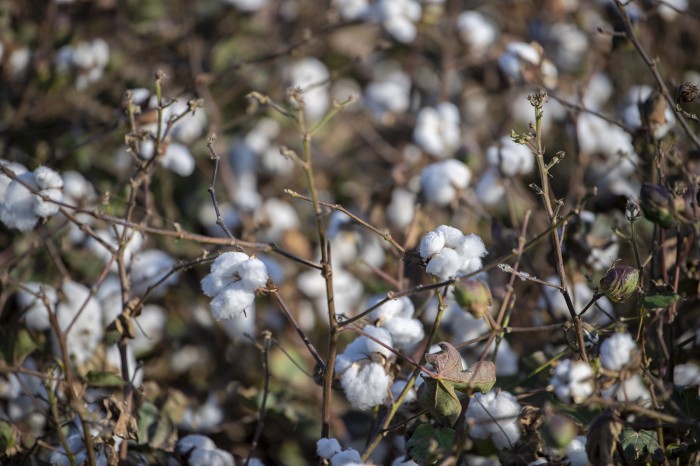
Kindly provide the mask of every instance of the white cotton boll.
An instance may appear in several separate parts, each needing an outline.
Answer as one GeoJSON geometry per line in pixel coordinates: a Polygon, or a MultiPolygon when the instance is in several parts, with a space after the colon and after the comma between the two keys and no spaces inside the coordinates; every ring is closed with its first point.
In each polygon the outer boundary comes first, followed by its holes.
{"type": "Polygon", "coordinates": [[[374,81],[367,85],[365,89],[365,100],[367,107],[372,114],[375,120],[381,123],[391,123],[394,115],[405,112],[409,108],[410,102],[411,79],[409,75],[399,69],[384,69],[391,65],[387,65],[384,67],[380,67],[374,81]]]}
{"type": "MultiPolygon", "coordinates": [[[[127,345],[126,350],[127,361],[129,372],[129,379],[136,388],[140,387],[143,381],[143,370],[138,367],[133,349],[131,345],[127,345]]],[[[105,361],[107,365],[104,369],[121,376],[121,354],[117,344],[114,344],[107,347],[105,353],[105,361]]]]}
{"type": "Polygon", "coordinates": [[[421,257],[426,260],[439,253],[445,246],[445,239],[444,235],[440,232],[436,231],[431,231],[425,235],[421,241],[419,249],[421,257]]]}
{"type": "Polygon", "coordinates": [[[240,282],[242,286],[252,291],[265,287],[268,279],[268,274],[264,263],[256,257],[251,257],[250,259],[241,263],[238,270],[241,280],[240,282]]]}
{"type": "Polygon", "coordinates": [[[131,263],[131,278],[133,286],[133,293],[139,295],[146,292],[147,289],[164,279],[152,292],[150,296],[157,297],[163,296],[167,288],[177,283],[178,279],[178,273],[171,274],[165,278],[172,270],[175,265],[175,260],[166,253],[162,251],[153,249],[139,252],[133,259],[131,263]]]}
{"type": "Polygon", "coordinates": [[[316,446],[316,454],[320,457],[326,459],[330,459],[336,454],[342,451],[340,444],[337,439],[333,438],[322,438],[317,441],[316,446]]]}
{"type": "Polygon", "coordinates": [[[366,357],[370,357],[372,353],[379,353],[388,358],[394,354],[386,347],[393,347],[393,340],[390,333],[385,328],[371,326],[367,326],[362,329],[365,333],[384,344],[384,346],[364,336],[362,336],[353,341],[348,347],[352,347],[354,352],[358,352],[365,355],[366,357]],[[352,344],[359,340],[356,347],[352,344]]]}
{"type": "Polygon", "coordinates": [[[245,344],[251,344],[250,340],[245,335],[256,335],[256,310],[255,301],[250,306],[246,308],[244,314],[240,314],[234,319],[226,319],[221,322],[222,327],[231,341],[236,342],[241,342],[245,344]]]}
{"type": "Polygon", "coordinates": [[[240,278],[238,274],[241,264],[249,259],[249,256],[241,252],[226,252],[218,256],[211,266],[209,275],[205,276],[201,283],[203,293],[209,297],[213,297],[220,293],[224,288],[234,281],[240,278]]]}
{"type": "MultiPolygon", "coordinates": [[[[397,400],[407,384],[407,380],[397,380],[392,384],[390,389],[392,396],[395,401],[397,400]]],[[[414,383],[414,385],[407,393],[404,399],[404,404],[416,402],[417,398],[416,387],[414,383]]]]}
{"type": "Polygon", "coordinates": [[[570,462],[570,466],[589,466],[589,463],[586,448],[587,438],[584,436],[577,436],[569,442],[565,450],[566,455],[570,462]]]}
{"type": "MultiPolygon", "coordinates": [[[[543,295],[539,301],[538,306],[543,308],[550,307],[552,312],[556,317],[565,318],[569,318],[570,314],[565,300],[561,293],[558,289],[544,285],[542,288],[543,295]]],[[[595,304],[590,307],[582,317],[587,322],[597,325],[605,325],[611,321],[607,314],[614,315],[612,305],[606,297],[602,297],[597,300],[595,304]]],[[[573,284],[573,290],[570,285],[569,292],[574,303],[574,310],[579,314],[593,297],[593,291],[584,281],[579,281],[573,284]]],[[[559,277],[554,275],[547,278],[545,281],[558,285],[560,285],[559,277]]]]}
{"type": "MultiPolygon", "coordinates": [[[[120,238],[126,235],[125,239],[126,243],[123,249],[123,254],[124,260],[127,266],[131,264],[132,257],[140,249],[143,244],[144,238],[142,233],[122,226],[117,226],[106,230],[99,230],[95,232],[96,236],[115,250],[119,250],[119,242],[115,234],[120,238]]],[[[105,263],[109,262],[112,258],[112,253],[99,241],[91,237],[86,242],[86,248],[96,255],[105,263]]],[[[111,270],[117,272],[117,267],[116,261],[112,261],[111,270]]]]}
{"type": "Polygon", "coordinates": [[[176,449],[179,454],[184,456],[189,452],[195,449],[210,450],[215,450],[217,445],[207,436],[196,434],[192,434],[184,437],[179,440],[176,445],[176,449]]]}
{"type": "Polygon", "coordinates": [[[422,341],[425,335],[423,325],[419,320],[411,318],[400,317],[396,317],[382,323],[382,327],[386,329],[391,335],[395,348],[401,350],[409,349],[422,341]]]}
{"type": "MultiPolygon", "coordinates": [[[[489,328],[484,319],[477,319],[470,314],[463,311],[453,299],[450,292],[448,299],[448,309],[451,309],[449,319],[445,320],[451,329],[454,336],[454,341],[469,341],[488,333],[489,328]]],[[[517,363],[516,368],[517,371],[517,363]]]]}
{"type": "MultiPolygon", "coordinates": [[[[505,377],[517,375],[519,370],[519,365],[520,355],[513,351],[507,340],[503,339],[500,344],[495,362],[496,366],[496,375],[499,377],[505,377]]],[[[495,349],[495,345],[490,346],[490,354],[492,354],[495,349]]]]}
{"type": "Polygon", "coordinates": [[[514,42],[507,45],[505,53],[500,56],[498,62],[501,69],[506,75],[514,79],[519,79],[521,76],[520,72],[521,68],[521,61],[536,66],[540,64],[542,58],[539,51],[531,45],[523,42],[514,42]]]}
{"type": "Polygon", "coordinates": [[[475,56],[482,57],[495,42],[498,36],[498,32],[494,25],[483,15],[476,11],[465,11],[458,16],[457,21],[457,27],[461,40],[468,45],[470,50],[475,56]]]}
{"type": "Polygon", "coordinates": [[[575,404],[581,403],[587,399],[593,394],[594,388],[594,375],[593,371],[589,365],[582,361],[574,361],[566,359],[555,368],[550,384],[554,386],[555,393],[560,400],[566,403],[573,401],[575,404]]]}
{"type": "Polygon", "coordinates": [[[361,459],[360,453],[352,448],[347,448],[349,449],[336,453],[331,459],[330,466],[347,466],[364,465],[361,459]]]}
{"type": "Polygon", "coordinates": [[[517,175],[525,175],[531,173],[534,167],[534,156],[527,146],[515,143],[510,137],[504,136],[499,140],[500,146],[492,146],[487,149],[487,160],[490,165],[498,167],[503,175],[509,177],[513,177],[517,175]]]}
{"type": "Polygon", "coordinates": [[[261,172],[272,177],[283,177],[292,174],[296,165],[293,160],[285,156],[280,153],[280,146],[275,145],[268,148],[260,155],[260,168],[261,172]]]}
{"type": "Polygon", "coordinates": [[[460,274],[465,275],[474,272],[482,267],[481,258],[485,256],[487,253],[485,245],[480,237],[475,234],[470,234],[463,237],[456,250],[462,261],[460,268],[460,274]]]}
{"type": "Polygon", "coordinates": [[[135,333],[130,346],[133,350],[135,355],[139,356],[150,352],[156,345],[162,341],[165,335],[166,313],[162,307],[155,305],[145,305],[139,316],[135,318],[136,324],[134,325],[135,333]]]}
{"type": "Polygon", "coordinates": [[[189,466],[235,466],[235,461],[233,456],[228,452],[218,449],[211,450],[195,449],[188,458],[188,462],[189,466]]]}
{"type": "Polygon", "coordinates": [[[489,167],[480,177],[475,187],[475,193],[478,200],[484,205],[491,206],[498,204],[502,200],[505,195],[505,188],[501,179],[499,169],[496,167],[489,167]]]}
{"type": "Polygon", "coordinates": [[[674,367],[674,385],[677,387],[691,387],[700,385],[700,366],[695,363],[691,362],[684,364],[679,364],[674,367]]]}
{"type": "Polygon", "coordinates": [[[688,0],[664,0],[664,2],[658,4],[657,9],[659,14],[665,21],[670,22],[674,21],[681,13],[687,10],[688,6],[688,0]]]}
{"type": "Polygon", "coordinates": [[[31,60],[31,51],[27,46],[13,50],[9,56],[8,65],[10,73],[13,77],[18,78],[25,76],[28,70],[31,60]]]}
{"type": "Polygon", "coordinates": [[[170,142],[167,146],[165,153],[159,160],[162,165],[183,177],[189,176],[193,173],[195,166],[195,161],[190,149],[183,145],[178,143],[170,142]]]}
{"type": "Polygon", "coordinates": [[[445,206],[451,203],[459,191],[467,187],[471,178],[471,173],[468,167],[463,163],[454,159],[450,159],[432,164],[424,168],[420,176],[421,189],[428,202],[441,206],[445,206]]]}
{"type": "MultiPolygon", "coordinates": [[[[11,171],[17,176],[28,171],[26,167],[20,163],[14,162],[9,162],[0,158],[0,166],[7,167],[11,171]]],[[[0,202],[5,203],[5,194],[9,186],[13,180],[0,171],[0,202]]]]}
{"type": "Polygon", "coordinates": [[[44,331],[50,329],[50,322],[48,312],[55,312],[55,305],[57,301],[57,294],[55,289],[50,286],[35,282],[29,282],[23,286],[29,291],[20,290],[17,295],[18,304],[21,309],[25,309],[24,318],[25,324],[29,329],[37,331],[44,331]],[[52,307],[49,310],[39,296],[42,288],[48,301],[52,307]]]}
{"type": "Polygon", "coordinates": [[[436,277],[441,281],[456,277],[460,269],[462,263],[462,259],[459,254],[455,250],[448,248],[443,248],[438,255],[433,256],[428,263],[426,268],[426,272],[436,277]]]}
{"type": "Polygon", "coordinates": [[[387,206],[385,212],[388,220],[392,226],[398,229],[403,229],[409,226],[415,217],[416,201],[417,195],[411,191],[401,188],[397,188],[392,191],[391,200],[387,206]]]}
{"type": "Polygon", "coordinates": [[[342,18],[346,21],[351,21],[367,19],[371,14],[371,7],[368,0],[334,0],[333,4],[338,10],[342,18]]]}
{"type": "Polygon", "coordinates": [[[291,87],[300,87],[303,91],[303,97],[305,105],[305,113],[311,121],[318,121],[326,112],[329,106],[330,100],[328,93],[328,82],[330,75],[328,68],[322,62],[315,58],[309,57],[298,61],[289,66],[285,71],[285,76],[291,87]]]}
{"type": "Polygon", "coordinates": [[[417,31],[415,23],[419,21],[422,13],[422,9],[420,4],[413,0],[380,0],[376,5],[376,10],[378,18],[387,32],[398,41],[404,43],[411,43],[415,38],[417,31]]]}
{"type": "Polygon", "coordinates": [[[370,362],[372,363],[362,364],[356,363],[350,366],[341,376],[341,384],[348,400],[354,409],[367,410],[378,404],[381,404],[387,395],[390,384],[390,377],[385,371],[382,365],[378,363],[370,362]]]}
{"type": "Polygon", "coordinates": [[[244,313],[245,309],[253,304],[255,297],[254,292],[244,287],[237,282],[229,285],[217,294],[210,303],[212,314],[215,320],[232,319],[244,313]]]}
{"type": "Polygon", "coordinates": [[[594,110],[600,110],[613,94],[614,88],[613,84],[608,76],[600,72],[593,75],[589,80],[583,96],[582,101],[585,107],[594,110]]]}
{"type": "Polygon", "coordinates": [[[63,184],[63,196],[65,201],[73,205],[83,205],[93,201],[96,199],[96,195],[95,190],[91,183],[80,173],[75,171],[62,172],[63,184]]]}
{"type": "Polygon", "coordinates": [[[413,135],[415,141],[424,151],[433,156],[443,158],[450,156],[455,152],[460,142],[460,119],[459,112],[456,106],[449,102],[442,102],[436,108],[426,107],[419,111],[413,135]]]}
{"type": "Polygon", "coordinates": [[[443,235],[445,239],[445,247],[457,249],[463,241],[465,237],[462,232],[458,229],[447,225],[440,225],[434,230],[443,235]]]}
{"type": "MultiPolygon", "coordinates": [[[[104,329],[102,322],[102,312],[99,302],[92,296],[88,288],[75,282],[66,281],[61,288],[63,299],[56,307],[56,315],[59,327],[65,333],[75,318],[75,322],[65,336],[67,351],[70,357],[74,358],[78,366],[91,358],[103,335],[104,329]]],[[[60,354],[57,337],[53,334],[54,350],[56,354],[60,354]]]]}
{"type": "Polygon", "coordinates": [[[19,396],[22,391],[22,387],[16,375],[12,374],[8,374],[7,376],[0,378],[0,399],[9,400],[13,400],[19,396]]]}
{"type": "MultiPolygon", "coordinates": [[[[382,320],[389,320],[398,317],[411,318],[416,310],[410,298],[404,296],[400,298],[389,300],[371,312],[368,318],[373,321],[382,320]]],[[[385,295],[379,295],[370,300],[367,304],[367,308],[372,307],[385,298],[385,295]]]]}
{"type": "Polygon", "coordinates": [[[190,406],[185,409],[181,420],[178,424],[178,428],[189,431],[206,432],[214,431],[221,423],[224,418],[224,414],[221,405],[216,396],[210,394],[205,403],[199,406],[194,407],[190,406]]]}
{"type": "Polygon", "coordinates": [[[91,42],[92,55],[95,67],[103,68],[106,66],[109,60],[109,47],[106,41],[100,38],[96,39],[91,42]]]}
{"type": "Polygon", "coordinates": [[[181,115],[186,112],[188,112],[173,125],[170,133],[173,139],[184,144],[189,145],[195,142],[205,131],[207,124],[207,118],[204,109],[199,107],[193,112],[189,110],[189,103],[185,98],[174,102],[171,106],[167,108],[163,118],[165,122],[171,117],[181,115]]]}
{"type": "Polygon", "coordinates": [[[100,304],[102,311],[102,324],[106,327],[116,319],[121,314],[122,310],[121,283],[119,278],[115,274],[111,274],[100,284],[95,296],[100,304]]]}
{"type": "Polygon", "coordinates": [[[604,341],[600,346],[601,363],[604,368],[614,371],[619,371],[631,361],[633,356],[637,349],[636,343],[628,333],[617,333],[604,341]]]}
{"type": "Polygon", "coordinates": [[[21,182],[23,182],[38,191],[33,172],[26,172],[18,175],[18,181],[13,180],[6,189],[4,202],[0,206],[0,219],[8,228],[15,228],[21,231],[28,231],[32,229],[38,220],[38,216],[34,213],[35,197],[21,182]]]}
{"type": "Polygon", "coordinates": [[[587,35],[575,25],[570,23],[558,23],[551,26],[550,30],[548,31],[549,37],[555,44],[553,57],[557,65],[564,70],[573,72],[580,68],[584,55],[589,48],[589,43],[587,35]]]}
{"type": "Polygon", "coordinates": [[[619,401],[632,402],[637,402],[641,404],[647,404],[650,400],[650,395],[649,390],[639,375],[635,374],[630,378],[601,391],[602,396],[607,399],[614,399],[619,401]]]}
{"type": "Polygon", "coordinates": [[[517,419],[521,409],[520,405],[512,394],[502,391],[498,393],[492,391],[486,394],[476,393],[470,402],[466,412],[465,419],[470,429],[469,434],[472,438],[483,439],[491,437],[496,447],[500,450],[510,448],[517,443],[520,436],[520,431],[517,419]]]}

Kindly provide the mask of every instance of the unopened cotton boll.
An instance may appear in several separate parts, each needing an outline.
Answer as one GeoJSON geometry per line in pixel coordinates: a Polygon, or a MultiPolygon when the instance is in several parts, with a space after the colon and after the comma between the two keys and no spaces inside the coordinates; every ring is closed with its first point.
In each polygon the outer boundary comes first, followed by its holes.
{"type": "Polygon", "coordinates": [[[629,363],[631,362],[637,350],[637,345],[629,333],[617,333],[604,341],[600,346],[601,363],[604,368],[614,371],[619,371],[629,363]]]}
{"type": "Polygon", "coordinates": [[[444,102],[435,107],[425,107],[419,111],[416,124],[413,135],[415,142],[426,152],[431,155],[439,158],[443,158],[451,156],[459,146],[460,140],[460,119],[459,112],[456,106],[449,102],[444,102]]]}
{"type": "Polygon", "coordinates": [[[361,410],[367,410],[378,404],[381,404],[388,393],[391,379],[381,364],[373,362],[367,363],[354,363],[343,372],[340,379],[345,394],[353,408],[361,410]]]}
{"type": "Polygon", "coordinates": [[[574,361],[567,359],[559,364],[555,369],[550,383],[554,386],[555,393],[560,400],[566,403],[572,401],[577,404],[581,403],[587,399],[593,394],[594,388],[594,373],[590,366],[586,363],[582,361],[574,361]]]}
{"type": "Polygon", "coordinates": [[[403,43],[411,43],[415,38],[417,33],[416,24],[421,19],[422,9],[420,3],[414,0],[379,0],[375,6],[378,18],[385,30],[396,40],[403,43]]]}
{"type": "Polygon", "coordinates": [[[461,40],[467,44],[472,54],[479,57],[484,56],[488,50],[496,41],[498,34],[496,27],[483,15],[476,11],[465,11],[458,16],[457,21],[457,27],[461,40]]]}
{"type": "Polygon", "coordinates": [[[467,187],[471,178],[471,172],[465,164],[455,159],[450,159],[432,164],[424,168],[421,174],[420,179],[422,191],[427,201],[440,206],[446,206],[453,202],[458,193],[467,187]]]}

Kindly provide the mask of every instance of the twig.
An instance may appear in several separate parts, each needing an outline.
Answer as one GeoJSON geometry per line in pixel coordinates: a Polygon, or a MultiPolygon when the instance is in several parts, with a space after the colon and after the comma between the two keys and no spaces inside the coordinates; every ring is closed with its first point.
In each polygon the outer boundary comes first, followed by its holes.
{"type": "Polygon", "coordinates": [[[271,335],[270,331],[266,330],[262,332],[264,341],[262,349],[263,360],[262,362],[264,374],[264,379],[263,394],[259,410],[259,417],[255,432],[244,465],[248,466],[253,454],[254,449],[256,448],[264,427],[264,421],[266,409],[266,405],[269,392],[269,383],[270,375],[268,363],[269,347],[270,347],[271,335]]]}

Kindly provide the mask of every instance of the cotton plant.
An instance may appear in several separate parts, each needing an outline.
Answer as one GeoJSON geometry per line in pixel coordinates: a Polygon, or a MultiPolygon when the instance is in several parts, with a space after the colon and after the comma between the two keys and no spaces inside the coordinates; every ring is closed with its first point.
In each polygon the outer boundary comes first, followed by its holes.
{"type": "Polygon", "coordinates": [[[201,281],[203,293],[212,299],[210,305],[212,314],[216,320],[231,319],[245,313],[246,309],[252,305],[255,299],[255,292],[267,285],[268,273],[264,263],[255,257],[251,257],[241,252],[227,252],[220,255],[212,264],[210,273],[201,281]]]}
{"type": "Polygon", "coordinates": [[[499,32],[495,25],[484,15],[477,11],[469,10],[463,12],[457,17],[456,22],[458,33],[460,38],[468,48],[472,55],[483,58],[496,42],[499,32]]]}
{"type": "Polygon", "coordinates": [[[27,171],[18,175],[16,179],[11,181],[4,192],[4,201],[0,206],[0,220],[9,228],[14,228],[24,232],[31,230],[36,224],[39,219],[46,219],[56,214],[59,210],[59,205],[55,202],[61,202],[63,198],[63,179],[59,173],[47,167],[42,166],[31,172],[27,171]]]}
{"type": "Polygon", "coordinates": [[[155,297],[159,297],[163,296],[168,288],[174,285],[178,282],[178,273],[170,273],[176,265],[175,260],[168,254],[163,251],[155,249],[150,249],[137,252],[131,262],[131,271],[132,293],[135,295],[140,295],[146,292],[149,288],[153,288],[151,292],[150,296],[155,297]]]}
{"type": "Polygon", "coordinates": [[[515,142],[508,136],[504,136],[498,142],[498,144],[490,146],[486,152],[486,157],[488,164],[492,167],[497,167],[501,174],[506,177],[511,178],[520,175],[528,175],[534,168],[535,157],[527,146],[515,142]]]}
{"type": "Polygon", "coordinates": [[[363,464],[360,453],[353,448],[343,449],[337,439],[333,438],[320,438],[316,444],[316,453],[319,458],[328,460],[331,466],[347,466],[359,464],[363,464]]]}
{"type": "Polygon", "coordinates": [[[428,203],[443,207],[449,205],[457,200],[462,191],[467,188],[471,179],[471,170],[462,162],[455,159],[449,159],[431,164],[425,167],[421,173],[420,178],[421,191],[428,203]]]}
{"type": "Polygon", "coordinates": [[[573,361],[570,359],[564,359],[555,368],[550,383],[553,388],[556,395],[562,402],[579,404],[587,400],[594,393],[595,385],[594,381],[595,377],[593,370],[588,363],[581,361],[573,361]]]}
{"type": "Polygon", "coordinates": [[[466,275],[479,270],[482,266],[482,259],[487,253],[483,240],[476,234],[465,235],[458,229],[446,225],[442,225],[426,234],[421,241],[419,251],[421,258],[427,262],[426,272],[442,281],[466,275]]]}
{"type": "MultiPolygon", "coordinates": [[[[325,115],[330,105],[330,98],[328,92],[330,73],[326,65],[318,59],[312,57],[308,57],[293,62],[286,67],[284,71],[285,80],[290,88],[301,88],[304,105],[304,112],[310,121],[318,121],[325,115]]],[[[297,104],[293,100],[291,104],[297,104]]]]}
{"type": "Polygon", "coordinates": [[[412,83],[410,76],[401,69],[398,64],[390,62],[379,64],[374,74],[373,80],[365,87],[364,94],[364,100],[367,108],[377,122],[388,125],[393,123],[397,116],[407,111],[410,105],[410,95],[412,83]]]}
{"type": "Polygon", "coordinates": [[[600,354],[602,367],[610,371],[619,372],[630,365],[638,362],[639,355],[639,351],[636,343],[628,333],[617,333],[603,341],[600,347],[600,354]]]}
{"type": "Polygon", "coordinates": [[[416,124],[413,134],[414,141],[427,153],[432,156],[439,158],[446,158],[452,156],[460,144],[460,117],[458,108],[453,104],[449,102],[443,102],[434,107],[424,107],[418,112],[416,124]]]}
{"type": "Polygon", "coordinates": [[[226,451],[217,448],[215,443],[210,438],[203,435],[195,434],[191,434],[179,439],[175,447],[176,452],[182,457],[187,459],[187,463],[191,466],[235,466],[236,463],[232,454],[226,451]]]}
{"type": "Polygon", "coordinates": [[[75,86],[78,91],[84,91],[89,85],[99,81],[102,77],[110,57],[110,51],[108,43],[104,39],[98,38],[91,41],[81,41],[74,45],[67,44],[60,48],[56,55],[56,68],[58,72],[74,72],[76,77],[75,86]]]}
{"type": "MultiPolygon", "coordinates": [[[[369,314],[368,319],[377,326],[383,328],[388,331],[391,336],[395,348],[399,350],[409,350],[418,343],[423,340],[425,334],[422,322],[414,317],[415,309],[411,300],[407,297],[400,298],[388,301],[380,305],[369,314]]],[[[383,296],[376,296],[367,303],[367,308],[377,305],[383,298],[383,296]]]]}
{"type": "Polygon", "coordinates": [[[470,436],[475,439],[491,439],[498,450],[513,449],[521,435],[518,417],[522,409],[515,396],[506,391],[491,391],[485,394],[477,393],[470,401],[465,414],[465,419],[470,436]]]}
{"type": "MultiPolygon", "coordinates": [[[[336,356],[335,369],[340,379],[341,385],[348,400],[353,408],[364,411],[382,403],[388,395],[391,384],[392,376],[388,374],[383,361],[393,356],[390,350],[371,339],[363,335],[358,337],[349,344],[342,353],[336,356]]],[[[380,327],[366,326],[362,331],[392,348],[393,341],[390,333],[385,329],[380,327]]]]}
{"type": "Polygon", "coordinates": [[[417,29],[416,24],[420,20],[422,13],[422,8],[420,3],[415,0],[378,0],[375,7],[377,20],[381,23],[382,27],[396,40],[402,43],[408,43],[413,42],[417,34],[417,29]]]}

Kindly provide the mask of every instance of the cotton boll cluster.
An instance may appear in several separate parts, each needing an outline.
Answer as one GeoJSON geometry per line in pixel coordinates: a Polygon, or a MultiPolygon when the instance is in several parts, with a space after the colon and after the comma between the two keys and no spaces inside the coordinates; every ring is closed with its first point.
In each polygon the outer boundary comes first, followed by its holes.
{"type": "Polygon", "coordinates": [[[255,297],[255,291],[266,286],[268,278],[267,270],[263,262],[258,259],[239,252],[227,252],[220,255],[212,264],[210,274],[204,277],[201,283],[204,294],[212,299],[210,304],[212,313],[216,320],[231,319],[245,312],[245,310],[253,304],[255,297]]]}
{"type": "Polygon", "coordinates": [[[421,189],[424,196],[428,202],[440,206],[447,206],[456,200],[461,192],[468,186],[471,179],[471,170],[463,163],[455,159],[448,159],[426,166],[421,173],[420,178],[421,189]]]}
{"type": "Polygon", "coordinates": [[[15,228],[21,231],[30,231],[40,218],[47,218],[57,213],[60,207],[54,201],[59,202],[63,200],[63,180],[59,173],[46,167],[40,167],[32,172],[25,172],[17,175],[17,179],[10,182],[5,191],[3,201],[0,205],[0,220],[9,228],[15,228]],[[43,200],[44,195],[49,200],[43,200]]]}
{"type": "MultiPolygon", "coordinates": [[[[376,326],[381,327],[387,330],[391,336],[395,348],[401,350],[409,350],[422,340],[424,336],[424,330],[423,325],[420,320],[413,318],[415,310],[413,303],[408,297],[402,297],[400,298],[388,301],[378,307],[371,312],[368,317],[376,326]]],[[[379,303],[385,297],[381,296],[377,296],[367,303],[367,309],[379,303]]]]}
{"type": "Polygon", "coordinates": [[[476,11],[466,11],[457,16],[457,27],[460,39],[468,46],[471,53],[477,57],[483,57],[494,44],[498,36],[498,30],[485,16],[476,11]]]}
{"type": "MultiPolygon", "coordinates": [[[[16,162],[11,162],[0,158],[0,167],[5,167],[15,174],[17,176],[28,171],[28,170],[25,166],[21,164],[16,162]]],[[[7,189],[13,181],[13,179],[4,174],[4,172],[0,171],[0,203],[4,203],[7,189]]]]}
{"type": "MultiPolygon", "coordinates": [[[[313,57],[308,57],[290,64],[285,70],[284,74],[289,87],[294,88],[301,88],[303,92],[302,96],[304,103],[304,110],[307,117],[312,121],[318,121],[323,117],[329,108],[330,100],[328,90],[328,83],[330,76],[329,71],[325,64],[313,57]]],[[[292,104],[297,104],[293,100],[292,104]]]]}
{"type": "Polygon", "coordinates": [[[58,299],[56,291],[53,287],[35,282],[30,282],[23,285],[22,289],[17,293],[17,302],[19,306],[24,312],[24,320],[25,324],[30,330],[39,331],[44,331],[50,328],[49,312],[55,312],[55,306],[58,299]],[[42,291],[48,303],[48,308],[42,297],[42,291]]]}
{"type": "Polygon", "coordinates": [[[521,410],[521,406],[513,395],[505,391],[501,391],[497,394],[493,390],[486,394],[476,393],[469,403],[465,416],[470,436],[476,439],[484,439],[491,438],[498,450],[512,449],[520,437],[520,429],[518,418],[521,410]]]}
{"type": "Polygon", "coordinates": [[[482,267],[482,259],[487,253],[483,240],[477,235],[473,234],[465,235],[457,229],[446,225],[441,226],[425,235],[420,244],[420,257],[427,261],[426,272],[442,280],[463,276],[476,271],[482,267]]]}
{"type": "Polygon", "coordinates": [[[489,164],[494,167],[498,167],[500,173],[507,177],[514,177],[518,175],[526,175],[533,171],[535,157],[527,146],[515,142],[508,136],[504,136],[499,140],[499,144],[490,146],[487,150],[486,157],[489,164]]]}
{"type": "Polygon", "coordinates": [[[631,363],[636,361],[638,354],[637,345],[629,333],[616,333],[604,341],[601,345],[600,349],[601,363],[604,368],[613,371],[620,371],[631,363]]]}
{"type": "Polygon", "coordinates": [[[82,41],[74,45],[65,45],[58,50],[56,58],[56,65],[57,71],[62,72],[73,71],[76,75],[75,85],[77,90],[81,91],[86,89],[88,85],[100,80],[109,61],[110,52],[109,46],[105,40],[99,38],[90,42],[82,41]]]}
{"type": "MultiPolygon", "coordinates": [[[[341,315],[350,316],[354,315],[357,306],[361,301],[364,290],[362,283],[351,273],[341,268],[333,271],[333,281],[334,297],[336,314],[341,315]]],[[[302,293],[312,300],[315,307],[322,318],[327,319],[327,312],[325,280],[319,272],[314,270],[310,270],[300,274],[297,278],[297,286],[302,293]]]]}
{"type": "Polygon", "coordinates": [[[577,404],[583,402],[593,394],[594,388],[594,373],[589,364],[582,361],[574,361],[567,359],[556,366],[550,384],[554,387],[554,391],[557,397],[563,402],[568,403],[572,401],[577,404]]]}
{"type": "Polygon", "coordinates": [[[191,466],[235,466],[235,461],[233,455],[223,450],[217,448],[214,442],[206,436],[194,434],[181,438],[177,443],[176,450],[179,455],[187,458],[187,463],[191,466]]]}
{"type": "Polygon", "coordinates": [[[674,385],[681,388],[692,387],[700,385],[700,366],[693,362],[682,364],[677,364],[674,368],[674,385]]]}
{"type": "Polygon", "coordinates": [[[620,381],[605,389],[601,390],[601,394],[604,398],[627,402],[636,402],[642,404],[646,404],[650,402],[650,395],[649,390],[638,374],[635,374],[630,378],[620,381]]]}
{"type": "Polygon", "coordinates": [[[350,448],[343,450],[338,441],[334,438],[322,438],[317,441],[316,454],[321,458],[329,461],[331,466],[340,466],[363,465],[360,453],[357,450],[350,448]]]}
{"type": "MultiPolygon", "coordinates": [[[[555,317],[565,319],[569,318],[570,314],[564,298],[559,290],[552,287],[546,286],[542,288],[543,294],[538,302],[538,308],[549,308],[555,317]]],[[[613,315],[613,310],[612,305],[606,297],[602,297],[597,300],[595,304],[590,307],[582,317],[585,321],[597,326],[600,325],[605,325],[611,321],[609,315],[613,315]]],[[[570,287],[569,292],[574,303],[574,310],[579,314],[594,296],[593,290],[583,281],[575,281],[573,284],[569,283],[570,287]]],[[[547,282],[560,285],[558,276],[551,276],[546,279],[547,282]]]]}
{"type": "Polygon", "coordinates": [[[421,5],[418,1],[412,0],[379,0],[375,6],[377,18],[387,32],[396,40],[403,43],[409,43],[413,41],[417,34],[416,23],[420,20],[422,13],[421,5]]]}
{"type": "Polygon", "coordinates": [[[419,111],[416,124],[413,135],[415,142],[427,153],[435,157],[444,158],[452,156],[460,143],[460,118],[459,111],[455,105],[449,102],[443,102],[434,107],[425,107],[419,111]]]}
{"type": "Polygon", "coordinates": [[[86,248],[98,257],[105,264],[111,262],[111,271],[116,272],[118,268],[116,261],[113,260],[113,253],[104,245],[107,245],[115,251],[120,250],[120,243],[124,244],[122,251],[124,261],[127,266],[131,263],[133,257],[141,248],[144,242],[144,238],[142,233],[120,225],[116,225],[108,229],[95,231],[95,235],[98,239],[93,237],[89,237],[85,244],[86,248]]]}
{"type": "Polygon", "coordinates": [[[365,99],[366,106],[377,122],[387,125],[393,124],[396,116],[403,113],[408,110],[410,103],[411,79],[409,76],[395,65],[390,63],[382,63],[378,68],[375,74],[374,80],[367,85],[365,89],[365,99]]]}
{"type": "Polygon", "coordinates": [[[132,290],[133,294],[140,295],[146,292],[150,287],[155,286],[150,295],[153,297],[158,297],[163,296],[167,288],[177,283],[178,279],[178,273],[169,274],[175,265],[175,260],[166,253],[159,250],[152,249],[138,252],[131,262],[131,280],[133,285],[132,290]]]}
{"type": "MultiPolygon", "coordinates": [[[[104,328],[101,324],[102,320],[102,310],[98,300],[94,298],[88,288],[76,282],[68,281],[61,286],[62,298],[56,307],[56,315],[58,322],[58,326],[65,338],[66,348],[69,357],[75,361],[77,365],[81,365],[92,357],[104,334],[104,328]]],[[[61,354],[57,335],[53,334],[54,352],[57,356],[61,354]]]]}
{"type": "Polygon", "coordinates": [[[534,42],[530,44],[522,42],[512,42],[506,46],[506,51],[499,57],[498,62],[500,68],[507,77],[517,82],[536,79],[541,80],[546,86],[551,88],[556,87],[558,73],[556,67],[548,60],[544,56],[544,52],[540,44],[534,42]]]}
{"type": "Polygon", "coordinates": [[[569,460],[571,466],[589,466],[588,456],[586,449],[587,438],[584,436],[578,436],[571,440],[565,449],[567,459],[569,460]]]}
{"type": "MultiPolygon", "coordinates": [[[[341,385],[350,404],[356,409],[367,410],[381,403],[388,395],[391,382],[391,375],[387,373],[384,365],[381,361],[391,357],[392,353],[385,347],[365,336],[360,336],[348,345],[343,353],[336,356],[336,374],[339,374],[341,385]]],[[[386,329],[380,327],[366,326],[364,332],[392,348],[392,337],[386,329]]]]}

